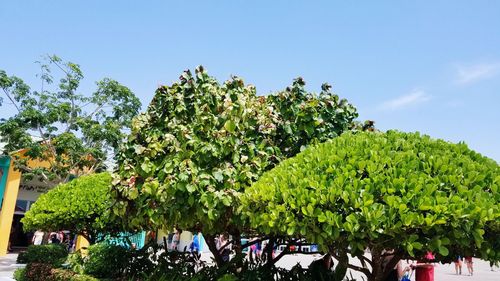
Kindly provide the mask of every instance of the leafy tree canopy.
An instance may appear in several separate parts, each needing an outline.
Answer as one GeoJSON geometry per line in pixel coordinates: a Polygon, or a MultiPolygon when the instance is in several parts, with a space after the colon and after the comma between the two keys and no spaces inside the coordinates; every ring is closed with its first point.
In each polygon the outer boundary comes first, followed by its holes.
{"type": "Polygon", "coordinates": [[[365,272],[369,280],[379,280],[393,268],[396,261],[404,257],[417,256],[428,249],[444,257],[452,253],[473,254],[492,259],[500,259],[498,243],[494,246],[494,237],[499,238],[498,223],[500,216],[500,167],[496,162],[471,150],[463,143],[453,144],[418,134],[390,131],[386,133],[346,133],[328,142],[311,147],[293,158],[287,160],[265,174],[251,187],[246,189],[242,202],[243,213],[250,219],[252,226],[262,233],[293,237],[303,237],[338,255],[350,253],[371,265],[372,271],[353,265],[348,267],[365,272]],[[394,249],[395,256],[384,271],[379,270],[384,250],[394,249]],[[363,257],[365,249],[370,249],[372,260],[363,257]]]}
{"type": "Polygon", "coordinates": [[[44,181],[63,182],[68,180],[70,174],[79,174],[97,171],[101,168],[108,155],[116,149],[124,137],[123,130],[130,126],[130,121],[138,112],[141,105],[139,100],[128,88],[109,78],[105,78],[97,82],[97,90],[91,94],[82,94],[77,90],[84,76],[78,64],[62,61],[58,56],[48,56],[45,61],[40,63],[42,87],[39,91],[34,91],[19,78],[14,76],[8,76],[5,71],[0,70],[0,86],[5,97],[3,106],[10,104],[16,113],[8,119],[0,118],[0,141],[7,143],[4,149],[6,153],[23,150],[25,158],[14,153],[16,168],[21,170],[25,179],[36,177],[44,181]],[[46,167],[31,168],[27,163],[33,160],[47,162],[46,167]],[[57,85],[53,84],[55,78],[52,73],[62,73],[57,85]]]}
{"type": "Polygon", "coordinates": [[[244,224],[237,212],[238,199],[242,192],[264,172],[286,157],[293,156],[310,143],[334,137],[351,127],[357,115],[356,109],[345,100],[332,93],[328,85],[323,85],[322,92],[318,95],[307,92],[304,87],[305,83],[301,78],[296,79],[292,86],[281,92],[267,96],[257,96],[255,86],[245,85],[242,79],[234,77],[222,84],[208,75],[203,68],[198,67],[194,76],[189,70],[182,74],[179,82],[159,88],[146,113],[134,119],[132,130],[127,142],[118,156],[119,161],[118,176],[114,181],[114,190],[117,201],[115,211],[118,216],[129,215],[131,227],[173,226],[177,224],[184,228],[202,227],[204,234],[241,231],[244,224]]]}
{"type": "Polygon", "coordinates": [[[110,225],[110,215],[111,199],[110,195],[111,177],[110,173],[100,173],[80,177],[67,183],[60,184],[39,197],[39,198],[26,213],[22,221],[25,230],[33,230],[40,229],[45,231],[70,230],[83,236],[93,243],[97,239],[97,234],[102,233],[108,230],[110,225]]]}

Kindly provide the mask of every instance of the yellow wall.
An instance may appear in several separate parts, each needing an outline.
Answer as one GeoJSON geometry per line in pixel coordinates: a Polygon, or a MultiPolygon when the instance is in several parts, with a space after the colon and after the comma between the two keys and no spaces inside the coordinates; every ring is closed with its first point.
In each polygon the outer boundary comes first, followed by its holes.
{"type": "MultiPolygon", "coordinates": [[[[0,257],[7,254],[9,238],[17,199],[21,180],[21,171],[14,171],[14,159],[12,159],[9,168],[8,176],[5,188],[3,205],[1,206],[0,221],[0,257]]],[[[36,160],[27,162],[29,167],[43,167],[47,168],[50,167],[50,163],[46,161],[37,161],[36,160]]],[[[78,236],[76,248],[77,249],[88,247],[89,243],[84,237],[78,236]]],[[[14,157],[23,157],[27,150],[25,149],[14,153],[14,157]]]]}
{"type": "Polygon", "coordinates": [[[0,256],[3,256],[7,254],[9,240],[13,217],[15,209],[19,188],[21,177],[21,173],[14,170],[12,161],[9,168],[8,175],[5,190],[2,208],[0,214],[0,256]]]}

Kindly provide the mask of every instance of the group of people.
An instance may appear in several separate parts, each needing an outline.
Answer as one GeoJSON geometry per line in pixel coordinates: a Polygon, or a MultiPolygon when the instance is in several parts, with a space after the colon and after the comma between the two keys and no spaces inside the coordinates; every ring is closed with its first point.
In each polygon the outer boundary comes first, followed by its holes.
{"type": "MultiPolygon", "coordinates": [[[[73,248],[74,250],[76,236],[72,240],[70,234],[61,230],[59,231],[54,231],[49,233],[47,239],[47,243],[50,244],[62,244],[66,245],[67,248],[70,252],[73,248]]],[[[44,242],[45,234],[42,230],[37,230],[33,235],[31,241],[33,245],[42,245],[44,242]]]]}
{"type": "Polygon", "coordinates": [[[463,257],[461,256],[457,256],[454,262],[455,266],[455,270],[457,275],[461,275],[462,273],[462,266],[464,261],[465,261],[467,268],[469,276],[472,276],[473,274],[474,269],[473,268],[473,263],[472,256],[467,256],[463,257]]]}

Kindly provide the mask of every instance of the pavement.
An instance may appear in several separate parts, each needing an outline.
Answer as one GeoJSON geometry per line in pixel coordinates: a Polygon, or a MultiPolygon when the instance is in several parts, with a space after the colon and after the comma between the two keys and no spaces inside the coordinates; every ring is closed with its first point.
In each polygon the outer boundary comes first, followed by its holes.
{"type": "MultiPolygon", "coordinates": [[[[474,271],[473,276],[468,276],[467,272],[467,268],[465,264],[462,267],[462,275],[456,275],[454,264],[441,264],[437,263],[435,266],[435,281],[500,281],[500,268],[494,267],[492,272],[488,262],[474,258],[473,263],[474,271]]],[[[285,256],[282,260],[278,261],[277,266],[285,268],[290,268],[299,263],[300,263],[302,267],[307,267],[314,260],[322,257],[319,255],[309,255],[298,254],[294,255],[285,256]]],[[[352,271],[346,276],[350,277],[350,273],[358,281],[366,280],[366,277],[362,274],[356,271],[352,271]]],[[[361,264],[356,259],[352,259],[350,262],[357,265],[361,264]]],[[[415,275],[413,274],[410,279],[415,281],[415,275]]],[[[338,263],[334,260],[335,265],[338,263]]]]}
{"type": "Polygon", "coordinates": [[[24,265],[18,264],[16,264],[17,254],[7,254],[6,256],[0,257],[0,281],[8,281],[15,280],[12,278],[15,270],[20,267],[24,267],[24,265]]]}

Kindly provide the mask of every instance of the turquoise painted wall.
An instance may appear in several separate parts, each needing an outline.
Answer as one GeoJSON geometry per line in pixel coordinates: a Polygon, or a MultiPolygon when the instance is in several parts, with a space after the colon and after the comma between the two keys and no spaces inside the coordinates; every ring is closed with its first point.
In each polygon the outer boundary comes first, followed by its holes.
{"type": "Polygon", "coordinates": [[[131,243],[135,243],[137,249],[141,249],[144,245],[145,242],[146,232],[144,231],[133,234],[125,232],[121,233],[118,237],[105,237],[104,241],[109,244],[118,245],[128,247],[129,245],[127,239],[124,237],[128,237],[128,238],[131,243]]]}
{"type": "Polygon", "coordinates": [[[1,208],[2,203],[3,205],[3,198],[7,179],[7,175],[9,170],[10,161],[10,157],[6,156],[0,156],[0,175],[1,173],[0,182],[0,210],[1,208]]]}

